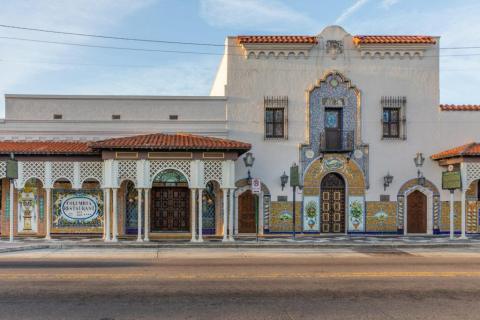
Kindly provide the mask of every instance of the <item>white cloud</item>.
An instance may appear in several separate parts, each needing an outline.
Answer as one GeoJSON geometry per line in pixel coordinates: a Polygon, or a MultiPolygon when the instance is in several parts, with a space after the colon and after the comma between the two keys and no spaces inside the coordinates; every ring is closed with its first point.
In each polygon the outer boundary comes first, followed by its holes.
{"type": "Polygon", "coordinates": [[[400,1],[398,0],[382,0],[381,4],[383,8],[388,9],[392,6],[398,3],[400,1]]]}
{"type": "MultiPolygon", "coordinates": [[[[134,2],[127,0],[98,0],[94,2],[87,0],[75,0],[67,1],[45,0],[41,1],[31,0],[18,0],[2,3],[0,14],[0,20],[2,24],[79,32],[90,33],[99,33],[110,28],[132,13],[150,4],[152,0],[139,0],[134,2]]],[[[0,39],[0,60],[6,60],[1,65],[2,71],[0,75],[0,94],[15,91],[17,87],[38,75],[51,71],[58,71],[65,67],[59,65],[55,66],[42,64],[9,63],[9,61],[27,61],[50,60],[65,57],[71,58],[81,56],[79,49],[72,47],[13,41],[11,40],[0,39]]],[[[19,37],[62,41],[67,40],[77,42],[87,42],[92,40],[85,38],[74,38],[58,35],[28,32],[19,30],[0,28],[0,36],[19,37]]],[[[0,108],[4,102],[0,101],[0,108]]]]}
{"type": "Polygon", "coordinates": [[[365,5],[370,0],[356,0],[353,4],[342,12],[335,21],[336,24],[340,24],[341,23],[348,18],[357,11],[365,5]]]}
{"type": "Polygon", "coordinates": [[[299,30],[315,32],[319,30],[319,23],[306,15],[295,10],[289,7],[277,0],[201,0],[200,5],[200,16],[210,25],[216,27],[229,27],[241,29],[259,29],[276,32],[294,32],[299,30]]]}

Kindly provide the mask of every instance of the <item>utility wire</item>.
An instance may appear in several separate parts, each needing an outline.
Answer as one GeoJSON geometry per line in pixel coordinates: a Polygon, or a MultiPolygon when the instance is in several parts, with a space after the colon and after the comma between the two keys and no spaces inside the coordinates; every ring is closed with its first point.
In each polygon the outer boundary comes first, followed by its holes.
{"type": "MultiPolygon", "coordinates": [[[[63,45],[94,48],[130,51],[151,52],[168,53],[185,54],[208,55],[221,56],[225,55],[232,56],[239,56],[244,57],[244,54],[223,53],[193,51],[171,50],[144,48],[127,47],[109,46],[102,45],[84,44],[71,42],[55,41],[42,40],[27,38],[0,36],[0,39],[23,41],[48,44],[63,45]]],[[[480,56],[480,53],[467,53],[463,54],[453,54],[431,55],[425,55],[421,56],[422,60],[424,58],[451,57],[461,57],[476,56],[480,56]]],[[[365,59],[362,57],[349,57],[349,59],[365,59]]],[[[307,57],[322,57],[322,55],[310,55],[307,57]]]]}
{"type": "MultiPolygon", "coordinates": [[[[76,36],[97,38],[128,41],[144,42],[159,43],[168,44],[189,45],[200,46],[223,47],[242,47],[239,45],[228,45],[216,43],[202,42],[189,42],[166,40],[150,39],[130,37],[95,34],[85,33],[80,33],[48,29],[17,26],[12,25],[0,24],[0,27],[5,28],[39,32],[48,33],[67,35],[72,35],[76,36]]],[[[440,47],[439,50],[459,50],[480,49],[480,46],[454,46],[450,47],[440,47]]],[[[357,49],[352,49],[344,48],[344,50],[359,50],[357,49]]]]}

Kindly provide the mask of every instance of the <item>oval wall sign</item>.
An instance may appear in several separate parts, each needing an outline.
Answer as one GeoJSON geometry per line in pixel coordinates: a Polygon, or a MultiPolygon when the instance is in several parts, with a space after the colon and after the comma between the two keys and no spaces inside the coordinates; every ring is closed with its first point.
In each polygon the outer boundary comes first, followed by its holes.
{"type": "Polygon", "coordinates": [[[330,170],[337,170],[343,167],[343,161],[342,161],[339,159],[335,158],[331,158],[331,159],[324,160],[324,165],[325,169],[330,170]]]}
{"type": "Polygon", "coordinates": [[[61,213],[67,220],[71,221],[75,221],[79,220],[86,221],[92,220],[98,216],[98,205],[96,201],[91,197],[84,195],[71,195],[73,196],[68,196],[62,200],[61,207],[61,213]]]}

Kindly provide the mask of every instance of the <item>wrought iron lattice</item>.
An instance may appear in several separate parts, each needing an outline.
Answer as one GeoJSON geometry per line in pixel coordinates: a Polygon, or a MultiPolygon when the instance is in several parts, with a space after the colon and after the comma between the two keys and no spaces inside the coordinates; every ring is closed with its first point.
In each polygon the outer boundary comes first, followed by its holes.
{"type": "Polygon", "coordinates": [[[138,193],[133,182],[127,180],[126,184],[125,197],[125,230],[127,234],[132,234],[137,233],[138,229],[138,193]]]}
{"type": "Polygon", "coordinates": [[[478,179],[480,179],[480,163],[465,163],[466,167],[466,173],[465,184],[463,187],[464,189],[468,189],[468,188],[472,182],[478,179]]]}
{"type": "Polygon", "coordinates": [[[174,169],[180,171],[189,181],[191,180],[190,171],[190,160],[154,160],[150,162],[150,182],[153,182],[154,177],[160,172],[167,169],[174,169]]]}
{"type": "Polygon", "coordinates": [[[6,177],[6,163],[5,161],[1,161],[0,164],[0,178],[2,178],[6,177]]]}
{"type": "Polygon", "coordinates": [[[93,162],[80,162],[80,181],[83,183],[85,180],[90,179],[94,179],[100,182],[101,186],[104,183],[103,178],[103,162],[99,161],[95,162],[91,161],[93,162]]]}
{"type": "Polygon", "coordinates": [[[118,182],[125,181],[123,180],[128,180],[133,181],[136,185],[137,181],[137,166],[136,161],[127,160],[123,160],[118,162],[118,182]]]}
{"type": "Polygon", "coordinates": [[[223,182],[222,177],[222,161],[218,160],[213,160],[211,161],[203,161],[204,165],[204,180],[207,185],[209,181],[217,181],[221,186],[223,182]]]}
{"type": "Polygon", "coordinates": [[[23,172],[22,173],[23,181],[18,181],[19,186],[21,187],[23,186],[25,182],[32,178],[36,178],[42,181],[42,183],[45,183],[45,162],[33,161],[25,161],[27,162],[22,162],[22,168],[23,172]]]}
{"type": "Polygon", "coordinates": [[[67,179],[73,186],[74,180],[74,163],[72,162],[52,162],[52,182],[55,182],[56,180],[63,179],[67,179]]]}
{"type": "Polygon", "coordinates": [[[203,192],[202,209],[202,232],[205,234],[215,234],[215,214],[216,210],[215,205],[216,196],[214,186],[211,181],[207,183],[206,187],[203,192]]]}

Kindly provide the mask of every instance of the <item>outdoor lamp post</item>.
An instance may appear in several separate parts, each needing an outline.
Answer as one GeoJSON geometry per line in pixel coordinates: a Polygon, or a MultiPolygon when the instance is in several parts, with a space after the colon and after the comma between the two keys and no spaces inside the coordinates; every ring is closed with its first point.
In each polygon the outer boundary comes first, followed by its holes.
{"type": "Polygon", "coordinates": [[[253,156],[254,155],[250,152],[247,152],[243,158],[244,162],[245,165],[248,170],[248,173],[247,180],[250,185],[251,179],[252,178],[251,175],[250,168],[253,166],[255,159],[253,156]]]}
{"type": "Polygon", "coordinates": [[[384,191],[386,191],[386,188],[393,182],[393,178],[395,178],[388,172],[386,176],[382,177],[384,178],[384,191]]]}
{"type": "Polygon", "coordinates": [[[280,176],[282,191],[283,191],[285,186],[288,182],[289,177],[290,176],[286,175],[285,170],[281,176],[280,176]]]}
{"type": "MultiPolygon", "coordinates": [[[[423,166],[425,159],[422,153],[418,152],[417,151],[416,157],[413,159],[416,167],[419,168],[421,168],[423,166]]],[[[424,186],[426,180],[422,172],[418,168],[417,173],[417,183],[422,186],[424,186]]]]}

